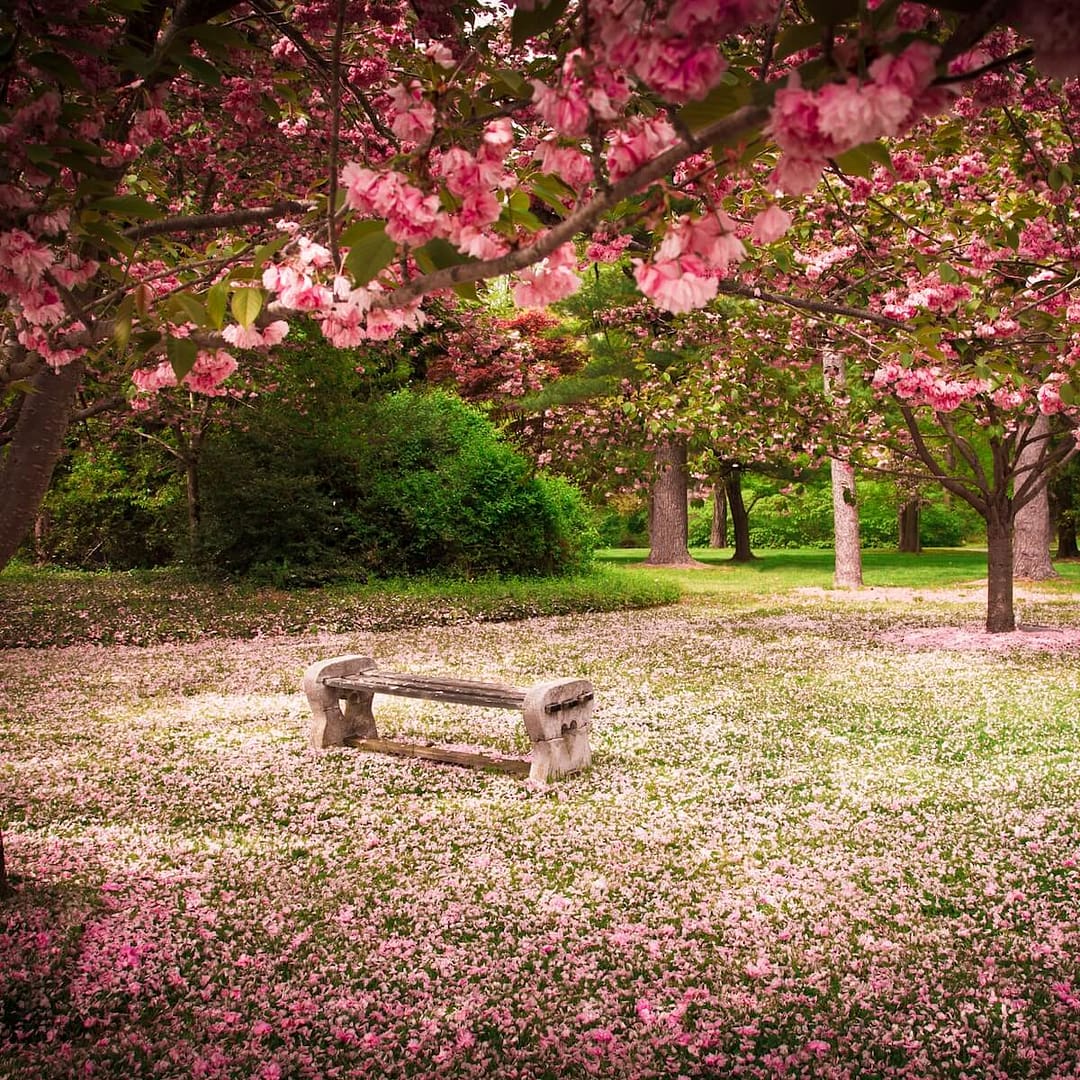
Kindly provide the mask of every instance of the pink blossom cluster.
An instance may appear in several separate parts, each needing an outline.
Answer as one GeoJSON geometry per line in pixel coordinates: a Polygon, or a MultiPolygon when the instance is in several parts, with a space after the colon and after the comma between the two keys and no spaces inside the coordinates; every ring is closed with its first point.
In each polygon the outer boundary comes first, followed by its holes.
{"type": "Polygon", "coordinates": [[[400,84],[390,89],[390,126],[395,135],[405,143],[422,144],[429,140],[434,130],[436,116],[433,104],[424,98],[421,85],[416,79],[406,85],[400,84]]]}
{"type": "Polygon", "coordinates": [[[905,288],[888,290],[881,296],[881,312],[890,317],[903,320],[912,318],[919,310],[928,310],[947,314],[956,310],[959,305],[969,299],[972,294],[971,287],[963,282],[943,282],[936,271],[925,276],[913,275],[908,279],[905,288]]]}
{"type": "Polygon", "coordinates": [[[726,276],[731,265],[745,258],[745,247],[737,235],[734,221],[723,211],[718,210],[698,220],[684,215],[671,226],[650,262],[635,260],[635,278],[641,291],[659,307],[677,315],[703,306],[717,295],[719,279],[726,276]]]}
{"type": "Polygon", "coordinates": [[[558,83],[554,88],[537,79],[533,80],[533,102],[538,114],[556,133],[569,138],[579,138],[585,135],[594,121],[602,122],[605,127],[618,118],[620,109],[630,97],[630,87],[616,71],[587,54],[583,49],[570,51],[563,62],[558,83]]]}
{"type": "MultiPolygon", "coordinates": [[[[207,396],[222,396],[227,392],[222,385],[238,367],[235,357],[223,350],[198,350],[196,362],[182,379],[182,385],[190,391],[207,396]]],[[[153,367],[138,369],[132,373],[132,380],[137,392],[131,403],[133,408],[140,412],[149,407],[152,396],[164,389],[176,387],[178,382],[172,363],[168,360],[163,360],[153,367]]]]}
{"type": "Polygon", "coordinates": [[[802,87],[798,74],[792,74],[786,87],[777,92],[767,130],[783,154],[772,176],[774,186],[789,194],[806,194],[815,188],[827,160],[853,147],[883,137],[897,135],[923,114],[941,111],[949,99],[940,91],[929,88],[936,74],[938,47],[917,39],[898,54],[884,54],[870,64],[866,83],[853,76],[842,83],[834,82],[815,90],[802,87]]]}
{"type": "Polygon", "coordinates": [[[562,245],[541,261],[518,272],[511,291],[516,305],[523,308],[536,308],[545,307],[574,293],[580,288],[581,280],[577,273],[577,255],[573,244],[562,245]]]}
{"type": "Polygon", "coordinates": [[[615,69],[632,71],[644,84],[670,101],[679,102],[704,98],[720,79],[728,66],[717,45],[728,36],[753,24],[769,21],[776,9],[775,0],[670,0],[664,12],[648,11],[644,0],[603,0],[589,7],[597,25],[595,39],[605,58],[615,69]],[[652,22],[649,33],[643,35],[640,28],[648,22],[652,22]]]}
{"type": "Polygon", "coordinates": [[[877,369],[872,380],[872,385],[876,388],[893,394],[902,401],[913,406],[926,406],[940,413],[952,412],[976,397],[991,392],[991,385],[984,379],[959,379],[951,377],[936,365],[925,365],[906,367],[895,361],[890,361],[877,369]]]}

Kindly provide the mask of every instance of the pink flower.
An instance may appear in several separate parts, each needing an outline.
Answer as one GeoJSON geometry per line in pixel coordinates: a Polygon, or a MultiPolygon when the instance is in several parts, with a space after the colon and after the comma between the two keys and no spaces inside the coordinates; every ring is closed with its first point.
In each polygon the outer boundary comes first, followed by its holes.
{"type": "Polygon", "coordinates": [[[751,228],[751,236],[755,243],[762,245],[768,245],[786,234],[792,223],[792,216],[774,203],[756,215],[751,228]]]}
{"type": "Polygon", "coordinates": [[[176,375],[170,362],[166,359],[151,369],[138,369],[132,373],[132,381],[138,390],[144,393],[152,394],[163,388],[172,387],[177,385],[176,375]]]}
{"type": "Polygon", "coordinates": [[[0,234],[0,284],[8,277],[21,285],[34,285],[39,281],[46,270],[53,265],[55,258],[53,252],[22,230],[14,229],[0,234]]]}
{"type": "Polygon", "coordinates": [[[541,118],[560,134],[573,138],[580,137],[587,132],[590,116],[588,103],[579,84],[564,89],[560,92],[547,86],[539,80],[533,80],[533,102],[541,118]]]}
{"type": "Polygon", "coordinates": [[[184,385],[194,392],[212,396],[219,396],[224,393],[220,386],[237,368],[237,362],[231,355],[223,350],[210,351],[198,351],[196,363],[184,378],[184,385]]]}
{"type": "Polygon", "coordinates": [[[634,69],[644,82],[670,99],[679,102],[704,98],[716,84],[727,66],[714,41],[702,36],[671,36],[646,41],[634,69]]]}
{"type": "Polygon", "coordinates": [[[663,118],[632,117],[625,128],[613,132],[610,138],[606,162],[610,178],[613,182],[631,174],[643,165],[674,145],[679,139],[671,124],[663,118]]]}
{"type": "Polygon", "coordinates": [[[699,259],[691,255],[678,258],[646,263],[636,259],[634,275],[639,288],[656,306],[675,314],[684,313],[704,306],[716,297],[718,286],[718,280],[699,259]]]}
{"type": "Polygon", "coordinates": [[[558,145],[552,137],[539,143],[534,154],[542,171],[556,176],[575,191],[580,191],[591,185],[593,178],[593,168],[589,157],[578,149],[558,145]]]}
{"type": "Polygon", "coordinates": [[[434,131],[435,111],[433,104],[423,98],[420,82],[413,80],[408,87],[399,84],[388,91],[390,98],[391,129],[398,138],[408,142],[425,143],[434,131]]]}
{"type": "Polygon", "coordinates": [[[562,245],[540,262],[521,271],[518,275],[519,281],[512,286],[514,302],[518,307],[545,307],[576,292],[582,283],[576,272],[577,260],[573,244],[562,245]]]}

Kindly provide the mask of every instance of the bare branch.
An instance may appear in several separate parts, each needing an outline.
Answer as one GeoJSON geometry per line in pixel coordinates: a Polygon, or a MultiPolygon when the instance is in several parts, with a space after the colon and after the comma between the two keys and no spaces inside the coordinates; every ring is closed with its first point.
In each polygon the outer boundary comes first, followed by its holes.
{"type": "Polygon", "coordinates": [[[209,214],[189,215],[148,222],[125,230],[122,235],[129,240],[139,240],[150,236],[189,232],[204,232],[253,224],[259,224],[276,217],[293,213],[307,213],[315,208],[313,203],[286,200],[263,207],[209,214]]]}

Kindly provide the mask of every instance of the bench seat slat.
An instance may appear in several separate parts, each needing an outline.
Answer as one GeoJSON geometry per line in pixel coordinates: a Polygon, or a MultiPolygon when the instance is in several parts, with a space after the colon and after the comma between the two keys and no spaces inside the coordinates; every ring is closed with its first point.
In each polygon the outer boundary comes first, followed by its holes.
{"type": "Polygon", "coordinates": [[[334,677],[325,680],[325,685],[342,690],[368,691],[383,694],[486,707],[521,710],[524,705],[525,691],[505,684],[466,680],[458,680],[368,671],[360,674],[334,677]]]}

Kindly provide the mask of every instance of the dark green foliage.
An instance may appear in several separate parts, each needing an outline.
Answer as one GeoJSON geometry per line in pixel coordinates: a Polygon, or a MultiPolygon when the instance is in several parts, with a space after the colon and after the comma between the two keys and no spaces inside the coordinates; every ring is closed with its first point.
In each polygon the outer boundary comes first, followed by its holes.
{"type": "Polygon", "coordinates": [[[361,548],[361,560],[376,573],[450,571],[471,575],[483,572],[549,574],[577,569],[587,561],[597,542],[580,496],[564,482],[530,474],[525,458],[503,442],[482,414],[444,393],[417,394],[403,391],[370,405],[360,418],[366,439],[357,463],[358,496],[351,517],[351,528],[361,548]]]}
{"type": "Polygon", "coordinates": [[[129,438],[112,448],[102,446],[74,454],[60,467],[47,497],[32,546],[32,556],[64,566],[85,569],[146,568],[164,565],[176,558],[183,535],[184,495],[182,484],[164,454],[129,438]]]}
{"type": "Polygon", "coordinates": [[[587,562],[596,543],[581,496],[561,481],[530,474],[524,458],[501,441],[484,415],[446,394],[403,391],[375,401],[354,401],[337,415],[301,418],[292,410],[262,410],[248,431],[226,433],[207,449],[204,468],[204,555],[210,565],[280,585],[309,585],[337,579],[439,571],[463,574],[556,574],[579,569],[587,562]]]}

